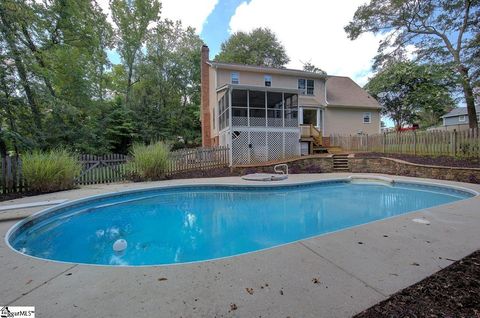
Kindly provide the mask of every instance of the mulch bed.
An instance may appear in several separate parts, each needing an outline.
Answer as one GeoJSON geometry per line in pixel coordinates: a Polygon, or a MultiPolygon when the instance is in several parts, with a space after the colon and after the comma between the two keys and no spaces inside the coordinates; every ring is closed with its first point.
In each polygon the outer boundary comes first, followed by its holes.
{"type": "Polygon", "coordinates": [[[402,317],[480,317],[480,250],[454,263],[449,266],[416,284],[409,287],[395,294],[388,299],[374,306],[355,316],[355,318],[402,317]]]}
{"type": "Polygon", "coordinates": [[[417,156],[405,154],[395,154],[373,153],[355,153],[355,157],[360,158],[370,158],[387,157],[401,160],[417,164],[432,165],[440,166],[461,167],[480,168],[480,158],[459,159],[454,157],[442,156],[435,157],[431,156],[417,156]]]}

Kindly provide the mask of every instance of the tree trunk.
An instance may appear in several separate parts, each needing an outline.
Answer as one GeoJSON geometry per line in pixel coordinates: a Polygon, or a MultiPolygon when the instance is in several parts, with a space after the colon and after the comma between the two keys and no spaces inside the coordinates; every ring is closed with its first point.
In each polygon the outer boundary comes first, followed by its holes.
{"type": "MultiPolygon", "coordinates": [[[[22,29],[22,33],[24,34],[27,46],[28,46],[35,58],[37,62],[42,68],[42,69],[46,69],[46,66],[44,62],[42,57],[39,54],[38,50],[29,33],[25,26],[22,29]]],[[[53,97],[57,97],[54,90],[49,80],[45,75],[41,74],[41,76],[46,86],[50,93],[53,97]]]]}
{"type": "Polygon", "coordinates": [[[32,113],[34,117],[34,122],[38,133],[40,133],[42,128],[41,122],[41,118],[39,108],[33,91],[31,88],[27,78],[27,72],[22,60],[20,52],[16,46],[14,33],[11,29],[9,25],[5,15],[5,11],[0,7],[0,27],[3,34],[13,56],[20,80],[22,86],[24,90],[31,109],[32,113]]]}
{"type": "Polygon", "coordinates": [[[130,93],[132,84],[133,68],[133,63],[128,65],[128,69],[127,86],[125,98],[125,106],[128,106],[130,98],[130,93]]]}
{"type": "Polygon", "coordinates": [[[469,128],[478,128],[478,123],[476,111],[474,98],[473,91],[470,81],[469,82],[468,70],[465,66],[461,65],[458,67],[461,77],[461,82],[465,100],[466,101],[469,123],[469,128]]]}

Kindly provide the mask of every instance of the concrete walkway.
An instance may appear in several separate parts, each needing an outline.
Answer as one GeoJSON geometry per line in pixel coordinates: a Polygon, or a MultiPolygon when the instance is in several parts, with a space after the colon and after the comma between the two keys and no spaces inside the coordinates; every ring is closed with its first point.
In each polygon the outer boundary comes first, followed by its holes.
{"type": "MultiPolygon", "coordinates": [[[[480,196],[471,199],[411,213],[272,249],[224,259],[191,264],[153,267],[105,267],[65,264],[28,258],[13,251],[1,240],[0,245],[0,305],[36,306],[37,317],[348,317],[386,298],[391,294],[424,278],[480,248],[480,196]],[[431,221],[430,225],[415,223],[411,219],[424,217],[431,221]]],[[[199,180],[175,180],[171,181],[88,186],[81,189],[2,202],[0,206],[50,200],[75,199],[96,194],[167,184],[198,184],[199,180]]],[[[22,217],[43,209],[43,207],[28,208],[0,212],[0,232],[3,238],[9,228],[22,217]]],[[[307,175],[292,175],[283,183],[343,177],[352,174],[311,174],[307,175]]],[[[201,179],[201,183],[259,184],[242,180],[237,177],[201,179]]],[[[466,187],[480,192],[480,185],[422,179],[420,180],[466,187]]],[[[393,177],[399,181],[419,178],[393,177]]]]}

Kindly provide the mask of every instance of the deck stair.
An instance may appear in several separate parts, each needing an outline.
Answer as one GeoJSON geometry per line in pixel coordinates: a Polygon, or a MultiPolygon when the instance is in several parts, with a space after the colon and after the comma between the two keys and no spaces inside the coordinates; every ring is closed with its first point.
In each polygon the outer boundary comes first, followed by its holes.
{"type": "Polygon", "coordinates": [[[301,126],[300,124],[301,132],[301,141],[305,142],[309,142],[309,153],[312,154],[316,153],[327,152],[327,148],[323,147],[323,140],[321,131],[317,129],[314,125],[310,124],[302,124],[301,126]]]}
{"type": "Polygon", "coordinates": [[[336,154],[332,156],[333,162],[333,169],[336,171],[347,171],[350,169],[349,164],[348,154],[336,154]]]}

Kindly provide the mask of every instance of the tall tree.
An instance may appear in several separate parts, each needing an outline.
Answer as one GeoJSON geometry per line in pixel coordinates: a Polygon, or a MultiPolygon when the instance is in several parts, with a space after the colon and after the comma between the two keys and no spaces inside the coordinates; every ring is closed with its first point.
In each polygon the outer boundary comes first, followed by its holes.
{"type": "Polygon", "coordinates": [[[450,70],[438,65],[433,65],[417,64],[413,62],[397,62],[387,66],[375,75],[367,84],[365,88],[369,93],[377,99],[382,106],[382,112],[393,120],[397,129],[406,124],[412,124],[419,121],[424,128],[438,124],[442,115],[443,115],[454,107],[455,103],[451,96],[448,87],[451,87],[455,80],[450,70]]]}
{"type": "Polygon", "coordinates": [[[113,20],[117,26],[118,30],[117,35],[117,48],[119,53],[122,58],[127,71],[127,84],[125,94],[125,98],[126,104],[128,104],[132,85],[135,83],[132,81],[135,63],[141,53],[141,49],[148,32],[148,28],[151,23],[159,21],[160,3],[156,0],[111,0],[110,4],[113,20]]]}
{"type": "Polygon", "coordinates": [[[266,28],[257,28],[248,33],[244,32],[237,32],[230,36],[230,38],[221,44],[221,51],[215,58],[216,61],[221,62],[245,64],[270,67],[284,67],[290,60],[286,52],[285,48],[270,29],[266,28]]]}
{"type": "Polygon", "coordinates": [[[142,141],[149,141],[153,138],[175,140],[179,137],[187,144],[195,144],[198,140],[200,135],[199,116],[198,112],[200,101],[199,93],[200,75],[200,53],[198,49],[203,43],[193,28],[184,28],[181,23],[166,20],[157,24],[147,38],[145,57],[138,67],[143,79],[132,90],[131,106],[136,118],[135,122],[138,134],[142,141]]]}
{"type": "Polygon", "coordinates": [[[473,90],[474,79],[471,74],[476,74],[479,67],[478,52],[478,33],[480,29],[480,2],[476,0],[433,0],[429,1],[417,0],[400,1],[396,0],[370,0],[370,2],[359,7],[356,12],[353,19],[345,28],[349,38],[353,40],[363,33],[369,32],[386,34],[386,38],[379,48],[380,54],[378,58],[395,55],[400,56],[404,54],[407,43],[415,46],[419,59],[432,59],[452,65],[458,74],[468,112],[470,128],[478,128],[473,90]],[[391,47],[395,49],[391,52],[387,53],[391,47]]]}
{"type": "Polygon", "coordinates": [[[303,66],[303,70],[308,72],[319,73],[317,74],[322,74],[326,75],[327,73],[323,70],[320,68],[319,68],[313,64],[309,61],[307,62],[302,62],[303,66]]]}

